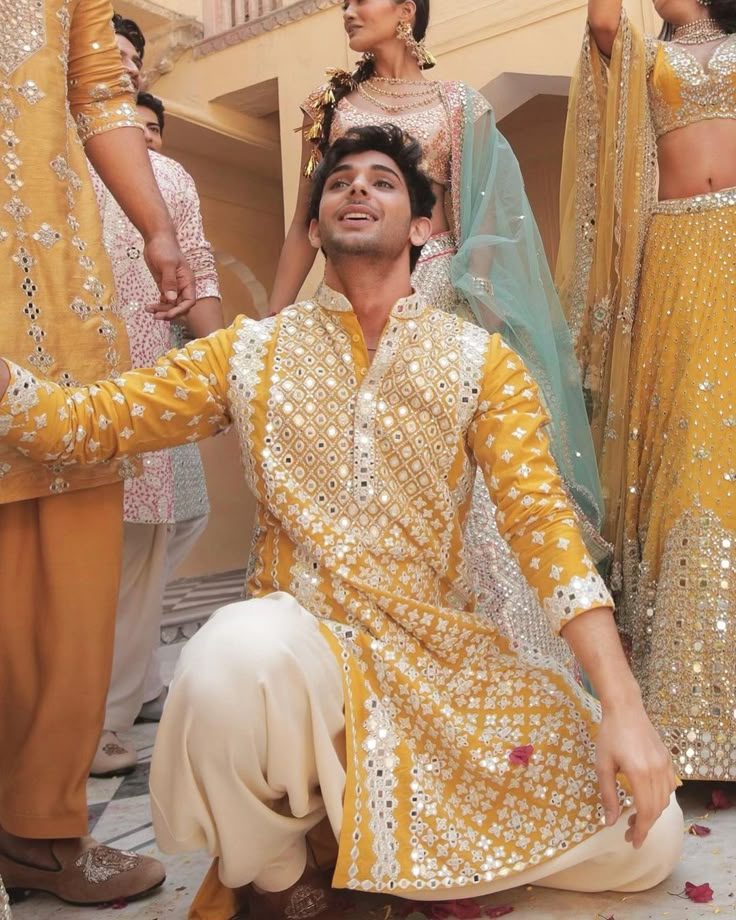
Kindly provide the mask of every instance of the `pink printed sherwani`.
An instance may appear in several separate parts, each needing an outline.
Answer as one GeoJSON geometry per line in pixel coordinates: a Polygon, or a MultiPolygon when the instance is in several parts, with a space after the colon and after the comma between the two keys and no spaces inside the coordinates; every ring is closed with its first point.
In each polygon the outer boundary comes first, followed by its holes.
{"type": "MultiPolygon", "coordinates": [[[[143,257],[143,240],[97,175],[91,170],[103,224],[103,240],[112,262],[118,298],[130,341],[131,360],[134,367],[148,366],[173,347],[182,343],[179,327],[156,320],[145,309],[146,305],[158,301],[160,294],[143,257]]],[[[142,475],[126,482],[125,501],[125,521],[135,523],[168,523],[195,518],[208,513],[206,489],[198,447],[192,444],[170,451],[145,454],[142,458],[142,475]]],[[[160,191],[172,217],[182,251],[195,274],[197,299],[220,296],[213,252],[204,235],[198,195],[193,179],[179,163],[150,150],[151,163],[160,191]]]]}

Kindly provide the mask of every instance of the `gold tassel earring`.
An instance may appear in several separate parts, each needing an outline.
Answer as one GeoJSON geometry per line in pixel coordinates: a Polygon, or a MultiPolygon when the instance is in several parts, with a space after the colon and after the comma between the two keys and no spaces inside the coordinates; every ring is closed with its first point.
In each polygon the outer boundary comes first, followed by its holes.
{"type": "Polygon", "coordinates": [[[411,25],[407,21],[403,21],[398,24],[396,32],[398,38],[406,45],[408,50],[417,61],[421,69],[429,69],[435,66],[437,62],[435,58],[432,54],[426,47],[423,40],[417,41],[413,33],[411,25]]]}

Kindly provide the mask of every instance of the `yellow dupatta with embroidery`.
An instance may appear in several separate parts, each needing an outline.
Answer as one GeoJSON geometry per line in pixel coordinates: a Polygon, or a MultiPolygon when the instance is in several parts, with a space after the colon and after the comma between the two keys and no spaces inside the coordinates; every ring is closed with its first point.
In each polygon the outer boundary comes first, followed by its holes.
{"type": "Polygon", "coordinates": [[[626,446],[628,435],[628,395],[632,329],[636,308],[643,246],[656,191],[656,148],[647,95],[647,60],[645,40],[623,13],[611,58],[607,63],[587,31],[579,64],[571,85],[561,184],[561,239],[556,271],[556,281],[564,310],[572,331],[576,354],[580,365],[606,507],[603,534],[614,547],[614,588],[618,579],[623,546],[623,503],[626,446]]]}

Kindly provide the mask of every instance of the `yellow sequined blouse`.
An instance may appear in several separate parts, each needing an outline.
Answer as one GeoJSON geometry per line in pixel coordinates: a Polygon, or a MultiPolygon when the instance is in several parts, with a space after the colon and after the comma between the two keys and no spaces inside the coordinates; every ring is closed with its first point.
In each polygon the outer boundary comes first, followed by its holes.
{"type": "MultiPolygon", "coordinates": [[[[109,0],[6,0],[3,4],[2,39],[0,43],[0,228],[1,295],[0,336],[3,353],[32,371],[69,386],[118,373],[129,365],[123,320],[113,311],[114,289],[110,266],[102,244],[100,220],[82,143],[97,133],[124,126],[138,126],[131,81],[123,71],[111,23],[112,8],[109,0]]],[[[20,500],[115,480],[120,474],[114,466],[63,468],[55,464],[33,462],[16,451],[0,448],[0,502],[20,500]]]]}
{"type": "Polygon", "coordinates": [[[736,34],[727,37],[718,45],[705,68],[686,47],[671,41],[666,42],[646,38],[649,97],[655,133],[657,139],[666,133],[699,121],[716,118],[736,118],[736,34]]]}
{"type": "Polygon", "coordinates": [[[498,522],[555,630],[589,609],[612,602],[586,551],[551,457],[537,388],[521,361],[499,338],[410,297],[396,303],[371,364],[357,318],[346,298],[322,286],[316,297],[260,322],[240,317],[231,327],[164,356],[154,368],[130,371],[118,379],[70,391],[38,381],[11,364],[12,383],[0,405],[0,436],[40,458],[88,462],[200,439],[234,424],[240,437],[245,476],[259,503],[248,589],[254,596],[284,589],[315,615],[343,670],[348,744],[345,811],[335,885],[375,891],[434,888],[502,877],[552,858],[598,831],[602,823],[595,764],[596,703],[563,671],[543,660],[517,656],[488,620],[476,614],[464,549],[464,530],[477,465],[481,468],[498,511],[498,522]]]}

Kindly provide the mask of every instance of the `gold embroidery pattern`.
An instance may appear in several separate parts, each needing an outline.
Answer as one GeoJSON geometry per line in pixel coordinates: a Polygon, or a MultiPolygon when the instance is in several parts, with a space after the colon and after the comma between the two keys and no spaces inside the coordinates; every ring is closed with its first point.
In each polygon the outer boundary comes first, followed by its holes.
{"type": "Polygon", "coordinates": [[[455,235],[449,232],[433,235],[423,247],[421,257],[412,276],[412,285],[432,307],[455,315],[472,323],[476,322],[468,303],[459,299],[457,290],[452,283],[450,267],[457,250],[455,235]]]}
{"type": "Polygon", "coordinates": [[[707,119],[736,117],[736,36],[728,36],[716,49],[705,68],[690,50],[673,42],[660,42],[649,80],[649,91],[654,127],[657,138],[678,128],[707,119]]]}
{"type": "MultiPolygon", "coordinates": [[[[112,281],[100,238],[95,201],[87,175],[87,165],[71,113],[90,117],[89,131],[111,128],[136,121],[131,103],[117,74],[119,62],[108,19],[96,4],[78,4],[63,0],[3,0],[6,40],[0,50],[0,181],[0,236],[0,246],[6,267],[5,304],[0,329],[7,355],[35,372],[65,385],[118,373],[127,362],[126,343],[117,336],[122,323],[114,314],[112,281]],[[100,55],[85,53],[91,49],[100,49],[100,55]]],[[[118,476],[118,464],[97,470],[31,462],[18,454],[0,449],[0,463],[5,474],[2,501],[30,498],[58,491],[112,481],[118,476]]]]}
{"type": "Polygon", "coordinates": [[[0,414],[0,435],[4,435],[9,432],[15,416],[22,414],[27,415],[38,403],[38,391],[39,383],[33,375],[24,369],[19,368],[7,389],[5,399],[9,413],[0,414]]]}
{"type": "Polygon", "coordinates": [[[10,75],[46,44],[45,14],[44,0],[3,0],[0,10],[3,21],[3,40],[0,46],[0,68],[6,76],[10,75]]]}
{"type": "Polygon", "coordinates": [[[621,623],[632,639],[633,664],[650,715],[670,748],[677,769],[688,778],[716,781],[736,779],[736,658],[733,653],[733,615],[736,610],[736,555],[736,463],[736,398],[731,371],[735,276],[733,253],[736,242],[736,196],[733,189],[659,204],[652,218],[643,267],[640,307],[633,337],[630,424],[625,482],[625,535],[621,623]]]}
{"type": "Polygon", "coordinates": [[[140,859],[135,853],[122,850],[116,850],[103,845],[99,845],[87,851],[77,858],[74,865],[80,868],[85,879],[92,884],[100,884],[108,881],[116,876],[132,870],[138,866],[140,859]]]}
{"type": "Polygon", "coordinates": [[[347,98],[343,98],[337,105],[330,134],[332,142],[352,128],[372,124],[393,123],[416,138],[421,143],[424,153],[422,167],[434,182],[448,189],[450,183],[451,133],[445,105],[443,99],[431,106],[415,112],[389,114],[361,109],[351,103],[347,98]]]}
{"type": "Polygon", "coordinates": [[[634,656],[632,664],[638,676],[647,710],[673,757],[676,767],[684,778],[711,780],[736,780],[736,751],[734,723],[736,708],[736,678],[732,652],[736,590],[733,575],[736,565],[736,530],[724,528],[715,516],[698,509],[684,513],[667,537],[663,554],[656,564],[642,560],[638,544],[630,545],[625,569],[627,590],[635,583],[637,591],[631,622],[634,656]]]}
{"type": "Polygon", "coordinates": [[[253,460],[256,454],[256,448],[253,442],[253,430],[252,408],[256,390],[264,369],[268,343],[274,332],[275,317],[261,322],[245,320],[239,325],[233,348],[229,381],[230,386],[228,395],[242,444],[241,456],[247,483],[254,493],[258,495],[259,491],[253,460]]]}

